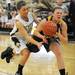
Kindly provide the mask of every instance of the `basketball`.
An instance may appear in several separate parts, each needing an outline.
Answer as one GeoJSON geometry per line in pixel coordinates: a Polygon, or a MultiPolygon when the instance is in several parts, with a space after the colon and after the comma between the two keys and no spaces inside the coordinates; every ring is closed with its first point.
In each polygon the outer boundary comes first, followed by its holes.
{"type": "Polygon", "coordinates": [[[46,21],[44,25],[43,26],[43,33],[47,36],[52,37],[56,34],[57,30],[57,25],[51,21],[46,21]]]}

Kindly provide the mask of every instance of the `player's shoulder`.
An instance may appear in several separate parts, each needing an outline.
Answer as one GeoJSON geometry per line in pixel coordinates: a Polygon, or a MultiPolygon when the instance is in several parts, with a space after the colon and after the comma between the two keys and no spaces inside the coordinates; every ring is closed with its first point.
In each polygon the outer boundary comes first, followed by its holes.
{"type": "Polygon", "coordinates": [[[62,19],[61,18],[59,24],[63,25],[67,25],[65,21],[62,19]]]}
{"type": "Polygon", "coordinates": [[[45,17],[44,19],[43,19],[38,23],[40,24],[41,23],[45,23],[46,21],[45,17]]]}
{"type": "Polygon", "coordinates": [[[51,15],[47,17],[48,22],[49,21],[53,19],[51,18],[54,16],[51,15]]]}
{"type": "Polygon", "coordinates": [[[47,19],[44,19],[40,21],[37,26],[37,30],[38,28],[41,29],[42,29],[44,24],[45,24],[46,20],[47,19]]]}
{"type": "Polygon", "coordinates": [[[62,26],[63,30],[66,29],[67,29],[67,25],[65,21],[62,19],[61,18],[60,25],[62,26]]]}

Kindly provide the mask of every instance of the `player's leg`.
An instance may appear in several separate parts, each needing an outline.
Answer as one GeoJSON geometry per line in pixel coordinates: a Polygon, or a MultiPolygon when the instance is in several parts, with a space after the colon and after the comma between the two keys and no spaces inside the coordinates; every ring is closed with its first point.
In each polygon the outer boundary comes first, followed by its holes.
{"type": "Polygon", "coordinates": [[[50,48],[54,53],[56,57],[58,65],[58,70],[59,68],[60,75],[65,75],[65,69],[63,57],[60,45],[57,43],[52,43],[50,47],[50,48]]]}
{"type": "Polygon", "coordinates": [[[30,55],[30,51],[27,49],[23,49],[21,52],[21,54],[22,56],[18,66],[17,71],[15,75],[23,75],[22,72],[23,68],[26,63],[26,62],[30,55]]]}
{"type": "MultiPolygon", "coordinates": [[[[10,61],[14,55],[16,55],[17,50],[20,46],[20,44],[19,40],[15,37],[11,37],[12,44],[5,49],[1,54],[1,59],[5,59],[6,57],[6,62],[9,63],[10,63],[10,61]]],[[[19,50],[18,49],[18,51],[19,51],[19,50]]]]}

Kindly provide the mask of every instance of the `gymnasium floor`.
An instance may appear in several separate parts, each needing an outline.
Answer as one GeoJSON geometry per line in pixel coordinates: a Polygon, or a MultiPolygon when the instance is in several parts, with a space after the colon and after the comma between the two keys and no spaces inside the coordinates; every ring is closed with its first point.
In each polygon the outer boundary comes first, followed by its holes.
{"type": "MultiPolygon", "coordinates": [[[[59,75],[58,69],[57,66],[57,62],[55,56],[52,52],[47,53],[43,47],[44,46],[42,46],[40,51],[38,53],[34,54],[33,52],[28,60],[26,65],[24,69],[23,68],[24,74],[25,75],[59,75]]],[[[68,74],[71,75],[75,75],[74,68],[75,70],[75,44],[73,43],[68,43],[68,45],[64,45],[62,46],[62,50],[64,57],[65,64],[66,68],[66,71],[68,71],[68,74]]],[[[17,67],[17,65],[19,62],[21,56],[20,55],[16,55],[16,57],[15,55],[11,61],[12,62],[8,64],[4,61],[6,60],[1,60],[0,58],[0,75],[14,75],[17,67]]],[[[9,41],[9,36],[7,35],[2,35],[1,33],[0,38],[0,54],[9,44],[10,46],[11,41],[9,41]]]]}

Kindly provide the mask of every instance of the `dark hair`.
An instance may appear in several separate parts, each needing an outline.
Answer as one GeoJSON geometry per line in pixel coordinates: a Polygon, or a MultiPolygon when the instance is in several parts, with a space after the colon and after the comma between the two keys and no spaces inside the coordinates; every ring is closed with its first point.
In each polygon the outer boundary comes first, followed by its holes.
{"type": "Polygon", "coordinates": [[[22,6],[25,6],[26,4],[26,2],[22,0],[18,2],[17,5],[17,9],[20,10],[22,6]]]}
{"type": "Polygon", "coordinates": [[[62,11],[62,8],[60,7],[56,7],[51,11],[53,12],[57,9],[61,9],[62,11]]]}

